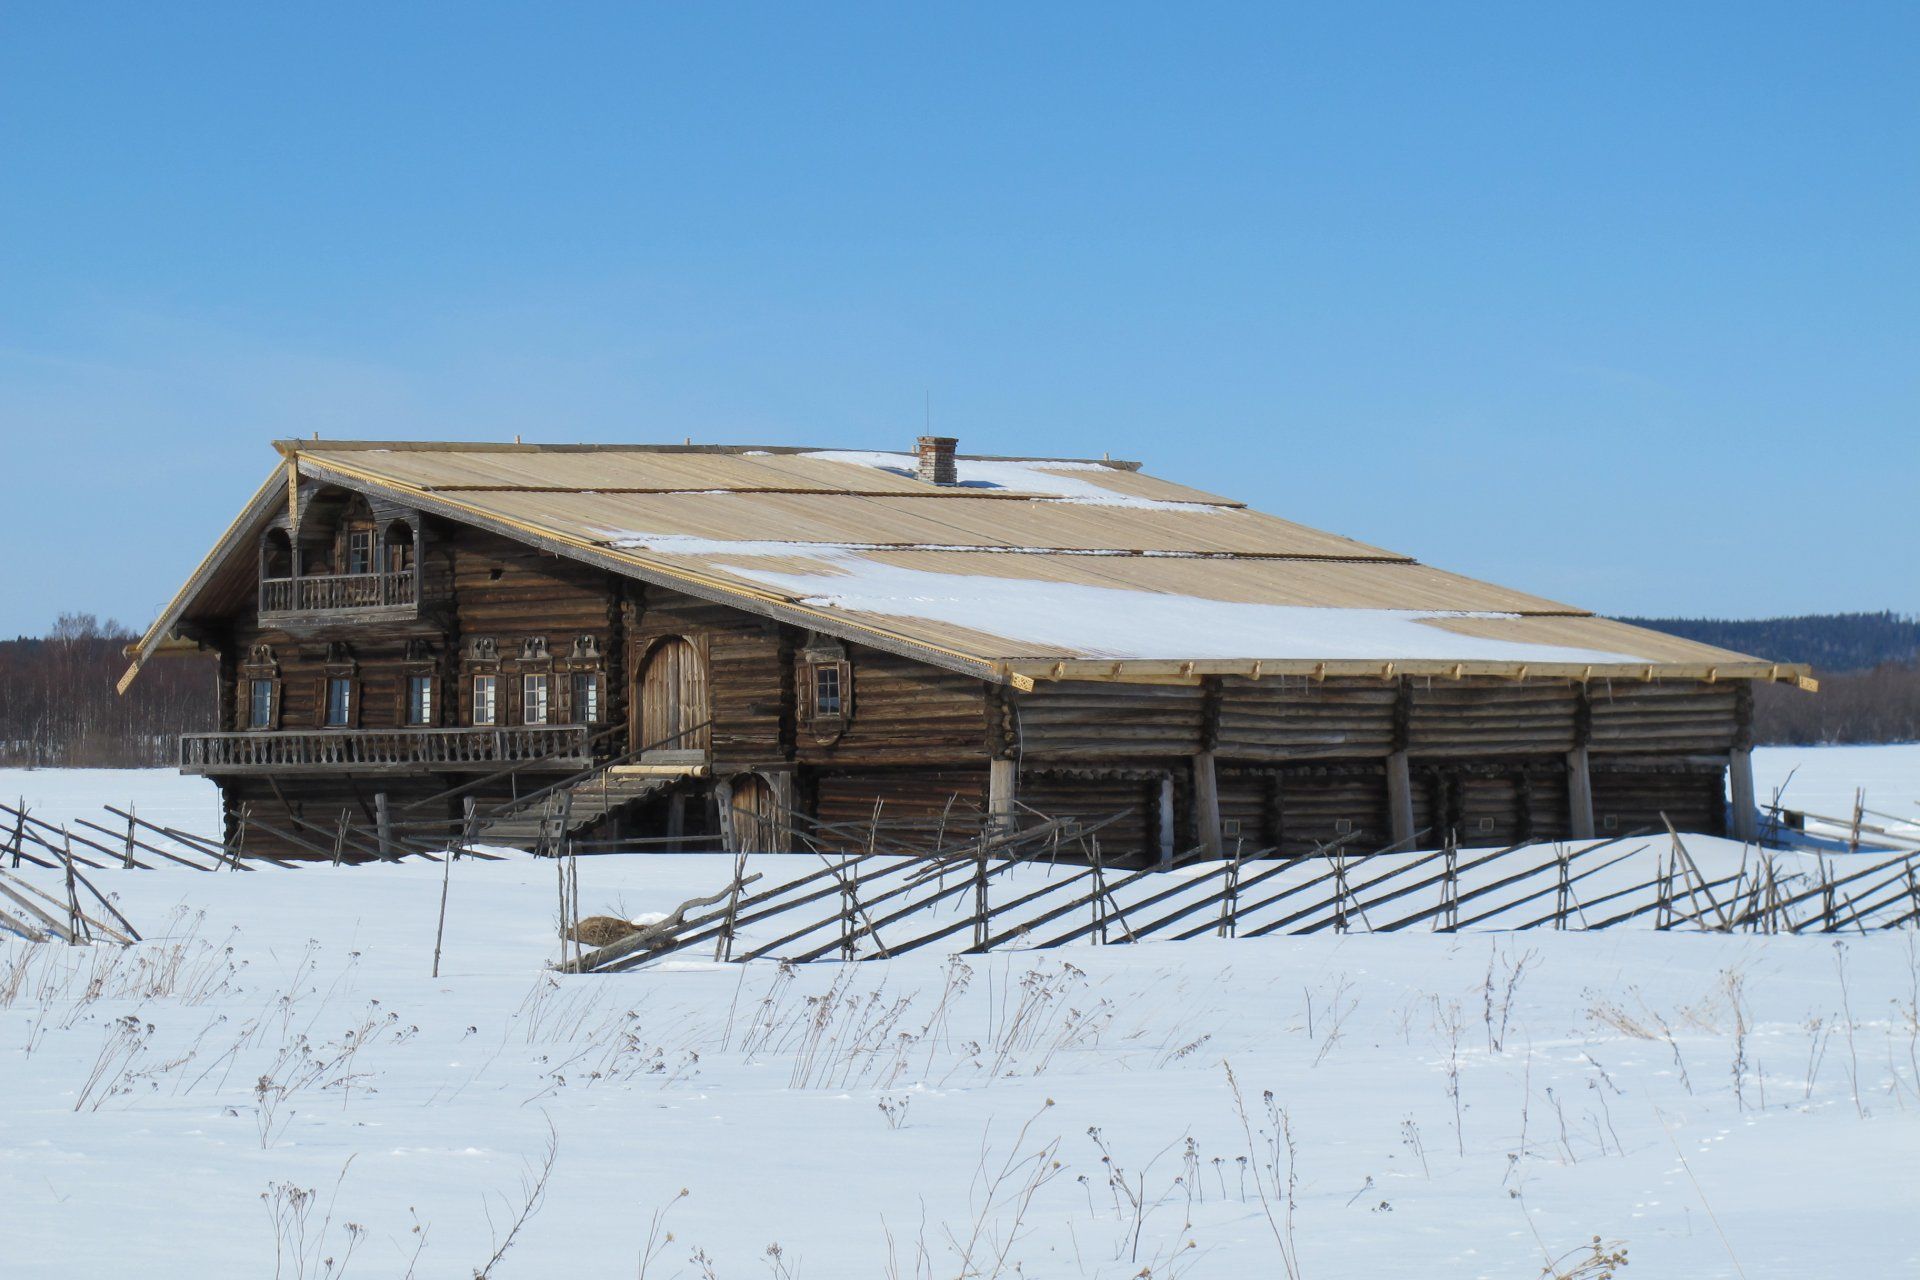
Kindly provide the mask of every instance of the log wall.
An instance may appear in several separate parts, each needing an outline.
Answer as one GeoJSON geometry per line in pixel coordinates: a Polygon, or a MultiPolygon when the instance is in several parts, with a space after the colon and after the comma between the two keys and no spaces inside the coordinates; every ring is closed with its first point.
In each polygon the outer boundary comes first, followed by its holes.
{"type": "Polygon", "coordinates": [[[1220,755],[1239,760],[1353,759],[1383,757],[1395,748],[1397,684],[1374,680],[1331,679],[1318,682],[1292,676],[1258,680],[1229,676],[1218,683],[1217,750],[1220,755]]]}
{"type": "Polygon", "coordinates": [[[848,643],[846,647],[851,673],[851,712],[843,730],[821,736],[805,730],[797,738],[797,758],[801,763],[825,768],[858,765],[935,765],[964,763],[977,767],[983,780],[987,769],[988,698],[982,681],[879,650],[848,643]]]}
{"type": "Polygon", "coordinates": [[[1012,697],[1017,745],[1022,759],[1039,761],[1087,758],[1161,760],[1192,755],[1201,749],[1206,696],[1200,687],[1109,684],[1094,682],[1063,682],[1012,697]]]}
{"type": "Polygon", "coordinates": [[[1019,781],[1020,802],[1049,817],[1072,816],[1089,825],[1119,813],[1119,820],[1095,833],[1103,860],[1138,861],[1158,857],[1162,845],[1161,800],[1163,779],[1173,777],[1173,845],[1177,850],[1190,844],[1191,789],[1180,775],[1153,769],[1023,769],[1019,781]]]}

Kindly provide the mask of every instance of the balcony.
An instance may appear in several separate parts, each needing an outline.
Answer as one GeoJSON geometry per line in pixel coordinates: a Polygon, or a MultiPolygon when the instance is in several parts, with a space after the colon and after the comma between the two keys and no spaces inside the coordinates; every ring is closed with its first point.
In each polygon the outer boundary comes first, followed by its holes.
{"type": "Polygon", "coordinates": [[[550,764],[557,769],[581,769],[591,764],[590,728],[584,725],[335,730],[256,731],[181,735],[179,753],[181,772],[188,774],[438,772],[467,771],[527,763],[550,764]]]}
{"type": "Polygon", "coordinates": [[[412,568],[389,572],[261,578],[258,605],[262,624],[281,624],[346,618],[356,621],[403,619],[414,615],[418,607],[418,576],[412,568]]]}

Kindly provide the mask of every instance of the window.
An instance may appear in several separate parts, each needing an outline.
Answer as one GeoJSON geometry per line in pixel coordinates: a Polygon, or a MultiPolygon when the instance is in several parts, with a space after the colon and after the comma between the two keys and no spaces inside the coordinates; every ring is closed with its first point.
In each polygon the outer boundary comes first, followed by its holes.
{"type": "Polygon", "coordinates": [[[425,726],[433,724],[433,677],[426,675],[413,675],[408,678],[407,690],[406,723],[415,726],[425,726]]]}
{"type": "Polygon", "coordinates": [[[249,727],[253,729],[267,729],[272,727],[274,683],[271,679],[254,679],[249,682],[249,727]]]}
{"type": "Polygon", "coordinates": [[[528,674],[523,676],[522,701],[523,723],[532,725],[549,723],[549,677],[544,674],[528,674]]]}
{"type": "Polygon", "coordinates": [[[813,667],[813,716],[817,719],[839,719],[843,714],[842,667],[838,664],[825,664],[813,667]]]}
{"type": "Polygon", "coordinates": [[[479,726],[497,725],[497,676],[486,674],[473,677],[472,724],[479,726]]]}
{"type": "Polygon", "coordinates": [[[596,724],[601,721],[601,678],[598,672],[577,672],[571,677],[572,713],[575,723],[596,724]]]}
{"type": "Polygon", "coordinates": [[[373,572],[373,533],[369,530],[355,530],[348,533],[347,574],[365,574],[373,572]]]}
{"type": "Polygon", "coordinates": [[[347,677],[330,677],[327,682],[327,695],[325,709],[325,724],[329,727],[345,727],[352,723],[352,693],[353,681],[347,677]]]}

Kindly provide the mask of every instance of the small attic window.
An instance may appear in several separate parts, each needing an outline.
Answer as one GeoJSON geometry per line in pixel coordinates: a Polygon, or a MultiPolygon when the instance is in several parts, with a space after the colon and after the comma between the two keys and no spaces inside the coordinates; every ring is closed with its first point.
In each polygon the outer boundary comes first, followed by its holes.
{"type": "Polygon", "coordinates": [[[815,719],[840,719],[843,714],[843,692],[841,664],[818,664],[812,667],[812,714],[815,719]]]}
{"type": "Polygon", "coordinates": [[[843,731],[850,716],[852,697],[852,673],[845,646],[836,640],[815,634],[800,652],[796,679],[800,718],[817,734],[836,735],[843,731]]]}

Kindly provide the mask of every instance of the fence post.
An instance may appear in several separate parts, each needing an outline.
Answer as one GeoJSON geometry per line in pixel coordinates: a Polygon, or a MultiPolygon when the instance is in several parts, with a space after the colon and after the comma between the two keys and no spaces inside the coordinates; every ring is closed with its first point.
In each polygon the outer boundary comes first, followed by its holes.
{"type": "Polygon", "coordinates": [[[974,946],[983,948],[989,936],[988,931],[987,832],[984,826],[978,839],[975,858],[975,881],[974,946]]]}
{"type": "Polygon", "coordinates": [[[244,856],[245,844],[251,809],[251,801],[243,801],[240,806],[234,847],[228,864],[229,870],[238,869],[240,859],[244,856]]]}
{"type": "Polygon", "coordinates": [[[1557,879],[1555,921],[1554,926],[1557,931],[1564,931],[1571,898],[1569,871],[1570,861],[1564,846],[1556,845],[1557,879]]]}

